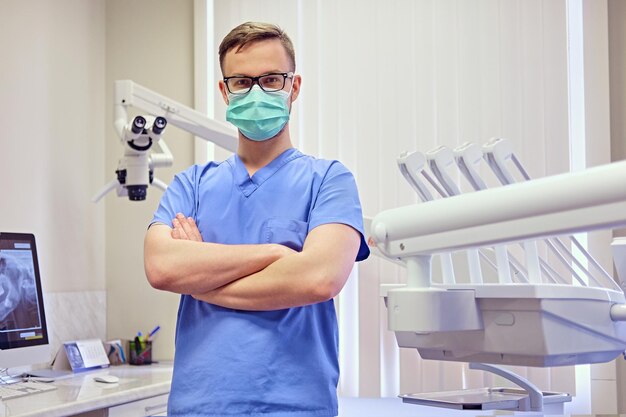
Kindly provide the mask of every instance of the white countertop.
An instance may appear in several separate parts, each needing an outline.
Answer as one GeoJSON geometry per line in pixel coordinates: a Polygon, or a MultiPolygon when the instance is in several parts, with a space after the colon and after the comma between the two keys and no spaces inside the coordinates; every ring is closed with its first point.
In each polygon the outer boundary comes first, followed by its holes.
{"type": "MultiPolygon", "coordinates": [[[[161,363],[147,366],[138,366],[124,365],[76,374],[72,377],[55,381],[56,390],[19,397],[0,402],[0,417],[60,417],[107,408],[168,394],[170,390],[172,374],[172,363],[161,363]],[[94,381],[94,376],[111,373],[119,378],[119,383],[107,384],[94,381]]],[[[411,417],[439,415],[449,417],[459,417],[492,416],[503,412],[494,411],[465,411],[444,409],[403,403],[399,398],[359,398],[339,397],[339,417],[378,417],[392,415],[396,417],[411,417]]],[[[543,413],[523,413],[509,412],[506,414],[530,416],[541,416],[543,413]]]]}
{"type": "Polygon", "coordinates": [[[77,374],[71,377],[53,382],[59,389],[1,401],[0,416],[5,417],[33,417],[37,416],[56,417],[65,416],[110,407],[169,393],[172,375],[172,363],[167,363],[144,366],[121,365],[77,374]],[[94,381],[94,376],[103,374],[116,375],[119,379],[118,383],[109,384],[94,381]]]}

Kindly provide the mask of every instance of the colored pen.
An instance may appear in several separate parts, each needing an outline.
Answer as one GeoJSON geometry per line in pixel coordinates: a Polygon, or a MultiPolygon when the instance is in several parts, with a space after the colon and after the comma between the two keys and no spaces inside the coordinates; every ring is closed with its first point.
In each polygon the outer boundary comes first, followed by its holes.
{"type": "Polygon", "coordinates": [[[160,330],[160,325],[157,325],[149,334],[147,337],[147,340],[150,341],[155,334],[160,330]]]}
{"type": "Polygon", "coordinates": [[[145,342],[141,331],[138,331],[137,335],[136,340],[139,344],[138,348],[142,350],[145,349],[145,342]]]}

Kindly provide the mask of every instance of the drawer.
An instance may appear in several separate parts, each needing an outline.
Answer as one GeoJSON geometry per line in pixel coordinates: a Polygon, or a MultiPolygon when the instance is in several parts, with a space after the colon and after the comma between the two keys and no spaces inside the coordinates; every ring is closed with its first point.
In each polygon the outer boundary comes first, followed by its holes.
{"type": "Polygon", "coordinates": [[[166,416],[168,398],[168,394],[158,396],[109,408],[109,417],[136,417],[161,416],[166,416]]]}

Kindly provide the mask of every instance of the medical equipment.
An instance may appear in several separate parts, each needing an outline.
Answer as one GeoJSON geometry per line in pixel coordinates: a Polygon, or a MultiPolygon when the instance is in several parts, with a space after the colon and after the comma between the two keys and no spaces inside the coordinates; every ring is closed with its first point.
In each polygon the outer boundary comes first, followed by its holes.
{"type": "MultiPolygon", "coordinates": [[[[44,363],[50,361],[50,348],[42,288],[38,254],[34,235],[29,233],[10,233],[0,232],[0,368],[13,368],[26,365],[32,365],[44,363]]],[[[0,384],[15,382],[11,376],[0,374],[0,384]]]]}
{"type": "MultiPolygon", "coordinates": [[[[406,153],[399,160],[400,170],[425,202],[384,211],[373,218],[371,233],[379,251],[387,258],[405,263],[407,270],[407,284],[381,285],[381,293],[387,305],[389,330],[394,330],[399,347],[416,348],[423,359],[545,367],[610,361],[626,351],[626,299],[622,290],[575,238],[562,236],[594,230],[614,228],[626,224],[626,161],[531,181],[505,139],[495,139],[482,148],[466,143],[453,152],[442,147],[425,155],[416,154],[408,164],[406,153]],[[456,274],[449,255],[458,251],[468,252],[469,280],[456,274]],[[488,188],[478,166],[483,160],[504,186],[488,188]],[[482,282],[474,268],[482,268],[481,264],[498,270],[498,282],[482,282]],[[432,257],[443,253],[441,282],[432,282],[432,257]],[[465,175],[473,191],[460,193],[459,183],[453,180],[465,175]],[[553,254],[559,265],[552,265],[540,255],[538,245],[553,254]],[[429,199],[428,185],[446,198],[429,199]],[[523,248],[524,266],[512,253],[523,248]]],[[[549,405],[560,406],[571,398],[564,394],[543,393],[514,375],[505,376],[523,387],[526,394],[508,402],[501,399],[505,392],[473,392],[483,400],[484,409],[506,407],[510,409],[540,411],[549,405]]],[[[404,401],[435,405],[436,400],[418,395],[404,396],[404,401]]],[[[501,375],[504,370],[493,365],[473,364],[501,375]]]]}
{"type": "Polygon", "coordinates": [[[138,201],[145,200],[149,184],[164,191],[167,185],[154,176],[154,170],[159,167],[172,166],[173,156],[161,136],[168,123],[213,143],[229,151],[237,151],[237,131],[229,125],[209,118],[205,115],[191,108],[163,96],[129,80],[117,80],[115,84],[115,129],[124,147],[124,153],[115,172],[117,178],[106,185],[93,197],[92,201],[97,202],[108,193],[115,189],[118,196],[128,196],[129,200],[138,201]],[[129,124],[127,111],[131,106],[148,112],[155,117],[136,116],[129,124]],[[151,152],[152,147],[158,144],[160,153],[151,152]]]}

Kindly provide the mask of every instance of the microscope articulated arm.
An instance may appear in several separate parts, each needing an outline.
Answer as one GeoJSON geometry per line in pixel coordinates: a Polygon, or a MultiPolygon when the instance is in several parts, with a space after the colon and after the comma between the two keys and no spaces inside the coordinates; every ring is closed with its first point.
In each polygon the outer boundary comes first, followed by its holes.
{"type": "Polygon", "coordinates": [[[115,113],[116,117],[115,126],[120,138],[127,121],[127,108],[132,106],[145,111],[152,115],[166,118],[168,123],[230,151],[235,152],[237,148],[237,132],[232,126],[209,118],[205,115],[191,108],[159,94],[130,80],[117,80],[115,84],[115,113]]]}

